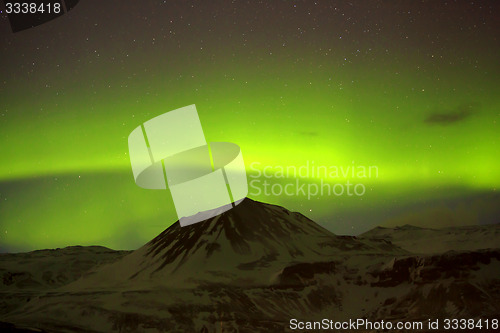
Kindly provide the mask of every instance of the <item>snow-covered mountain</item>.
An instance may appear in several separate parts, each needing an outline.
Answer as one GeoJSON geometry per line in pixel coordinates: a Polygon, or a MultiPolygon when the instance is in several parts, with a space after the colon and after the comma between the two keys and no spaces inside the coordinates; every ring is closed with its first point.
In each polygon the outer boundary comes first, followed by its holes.
{"type": "MultiPolygon", "coordinates": [[[[409,252],[402,239],[412,234],[412,243],[418,236],[416,228],[406,226],[397,230],[377,229],[360,237],[335,235],[298,213],[291,212],[281,207],[246,199],[235,208],[209,220],[182,228],[176,223],[141,248],[128,254],[120,253],[114,262],[97,260],[95,266],[83,274],[70,275],[75,279],[61,286],[49,286],[45,289],[3,287],[2,296],[16,300],[0,313],[0,323],[13,323],[18,327],[41,328],[48,332],[288,332],[290,319],[319,320],[326,318],[338,321],[361,318],[389,321],[424,321],[428,319],[453,318],[495,319],[500,311],[500,249],[490,246],[487,250],[469,246],[467,250],[428,254],[409,252]],[[400,248],[384,238],[396,240],[400,248]]],[[[435,231],[433,241],[439,241],[439,237],[464,239],[464,234],[480,234],[483,227],[470,227],[454,233],[435,231]]],[[[420,234],[426,239],[418,241],[423,245],[433,230],[420,234]]],[[[15,266],[11,266],[6,274],[15,275],[15,266]]],[[[499,245],[497,233],[488,233],[487,238],[496,237],[499,245]]],[[[29,270],[29,265],[23,265],[22,270],[29,270]]]]}
{"type": "Polygon", "coordinates": [[[485,249],[492,249],[500,247],[500,224],[483,225],[452,227],[437,229],[424,228],[408,225],[392,228],[377,227],[358,236],[360,239],[383,240],[389,241],[398,246],[410,252],[414,253],[429,254],[442,253],[453,250],[456,251],[471,251],[485,249]]]}
{"type": "Polygon", "coordinates": [[[171,285],[214,281],[221,283],[241,285],[248,284],[269,284],[286,265],[294,263],[324,261],[333,260],[340,252],[377,253],[389,253],[400,254],[404,251],[383,240],[371,240],[361,241],[353,237],[343,237],[335,235],[299,213],[289,211],[283,207],[257,202],[247,198],[233,209],[206,221],[187,227],[180,227],[178,221],[147,244],[119,261],[104,267],[69,287],[101,288],[104,281],[114,287],[128,287],[131,283],[153,285],[164,285],[166,280],[171,285]]]}

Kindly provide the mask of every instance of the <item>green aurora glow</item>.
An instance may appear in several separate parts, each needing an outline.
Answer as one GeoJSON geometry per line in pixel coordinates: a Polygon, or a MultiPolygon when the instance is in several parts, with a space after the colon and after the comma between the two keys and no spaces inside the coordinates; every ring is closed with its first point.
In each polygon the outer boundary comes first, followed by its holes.
{"type": "MultiPolygon", "coordinates": [[[[368,192],[362,197],[319,197],[313,198],[257,195],[249,197],[300,211],[334,231],[358,233],[376,225],[381,219],[368,219],[363,224],[336,220],[335,212],[388,210],[392,207],[443,198],[458,198],[483,193],[496,193],[500,180],[498,133],[500,102],[498,39],[492,32],[499,27],[490,14],[458,22],[458,13],[448,19],[456,24],[443,28],[423,9],[415,24],[400,25],[396,33],[389,21],[379,18],[384,30],[367,38],[359,27],[346,34],[341,24],[332,24],[307,2],[297,2],[321,22],[316,30],[302,13],[272,21],[270,15],[250,22],[243,20],[248,8],[218,21],[203,20],[208,4],[199,13],[187,5],[156,12],[143,8],[134,20],[123,8],[112,20],[130,22],[130,27],[110,22],[106,15],[97,13],[90,1],[78,5],[72,13],[37,28],[12,35],[2,18],[2,64],[0,94],[0,248],[5,249],[32,249],[80,244],[98,244],[118,248],[138,247],[177,220],[168,192],[142,190],[134,184],[128,158],[127,137],[134,128],[152,117],[185,105],[196,104],[207,141],[229,141],[240,145],[248,171],[255,161],[261,166],[302,166],[309,162],[324,166],[377,165],[379,177],[363,180],[368,192]],[[443,42],[439,46],[422,36],[437,29],[443,42]],[[484,22],[477,30],[455,28],[462,25],[467,27],[484,22]],[[302,18],[305,35],[296,32],[302,18]],[[152,25],[144,25],[144,16],[149,14],[152,25]]],[[[364,24],[352,8],[343,8],[360,26],[364,24]]],[[[285,1],[272,9],[293,11],[285,1]]],[[[498,4],[486,1],[485,7],[497,12],[498,4]]],[[[457,5],[457,12],[466,15],[469,8],[457,5]]],[[[342,177],[323,181],[340,182],[347,180],[342,177]]],[[[321,177],[304,180],[309,183],[319,182],[321,177]]],[[[404,5],[414,10],[409,1],[404,5]]]]}

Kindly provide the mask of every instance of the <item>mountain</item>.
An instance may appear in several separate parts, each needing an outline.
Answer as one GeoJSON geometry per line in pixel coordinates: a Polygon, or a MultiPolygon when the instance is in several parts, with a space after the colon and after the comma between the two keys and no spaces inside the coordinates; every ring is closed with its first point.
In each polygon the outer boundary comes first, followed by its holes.
{"type": "Polygon", "coordinates": [[[415,253],[427,254],[442,253],[453,250],[456,251],[471,251],[485,249],[492,249],[500,247],[500,224],[490,224],[488,225],[482,225],[444,228],[440,229],[422,228],[410,225],[405,225],[400,227],[390,228],[377,227],[358,236],[360,239],[373,240],[386,240],[410,252],[415,253]]]}
{"type": "MultiPolygon", "coordinates": [[[[373,237],[336,236],[301,214],[291,212],[281,207],[246,199],[231,210],[206,221],[182,228],[176,223],[139,249],[128,254],[120,255],[112,262],[97,264],[88,271],[58,288],[30,290],[31,294],[24,296],[7,287],[2,295],[17,298],[16,306],[0,313],[0,325],[43,329],[47,332],[266,332],[287,331],[291,319],[316,321],[328,318],[337,321],[361,318],[373,321],[422,321],[449,318],[495,319],[500,311],[500,248],[428,254],[414,254],[386,240],[378,229],[372,232],[373,237]]],[[[419,230],[405,226],[387,235],[419,230]]]]}
{"type": "Polygon", "coordinates": [[[404,253],[401,249],[387,242],[379,240],[360,241],[354,237],[344,237],[335,235],[301,214],[289,211],[283,207],[257,202],[247,198],[230,211],[190,227],[180,227],[178,221],[141,248],[114,264],[104,267],[70,287],[86,288],[101,287],[104,281],[113,287],[128,286],[133,280],[135,284],[161,284],[167,279],[170,285],[191,283],[196,284],[208,281],[230,284],[268,284],[278,274],[285,265],[293,263],[323,261],[333,260],[338,253],[348,250],[352,253],[404,253]]]}
{"type": "Polygon", "coordinates": [[[41,292],[58,288],[76,280],[85,274],[89,269],[118,260],[132,251],[116,251],[100,246],[73,246],[60,249],[40,250],[24,253],[0,253],[0,300],[0,313],[6,313],[19,306],[25,304],[27,300],[37,295],[41,292]]]}
{"type": "Polygon", "coordinates": [[[79,278],[91,268],[115,261],[133,251],[117,251],[101,246],[70,246],[70,247],[47,250],[40,250],[24,253],[0,253],[0,275],[2,279],[0,286],[0,292],[14,288],[18,290],[42,290],[60,287],[79,278]]]}

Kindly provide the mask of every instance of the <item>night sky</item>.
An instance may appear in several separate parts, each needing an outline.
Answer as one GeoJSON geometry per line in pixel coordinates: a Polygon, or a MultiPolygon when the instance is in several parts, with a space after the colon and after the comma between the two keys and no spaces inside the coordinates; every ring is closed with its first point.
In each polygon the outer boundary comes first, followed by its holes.
{"type": "MultiPolygon", "coordinates": [[[[379,176],[367,178],[310,176],[300,180],[304,184],[362,182],[366,189],[364,196],[330,195],[258,195],[250,189],[249,197],[300,212],[338,234],[358,234],[378,225],[412,224],[431,227],[499,222],[499,187],[500,42],[500,1],[182,1],[82,0],[72,11],[50,22],[28,30],[12,33],[5,13],[0,18],[0,251],[17,251],[80,245],[102,245],[117,249],[137,248],[177,220],[169,191],[144,190],[135,185],[128,156],[127,137],[134,128],[159,114],[195,103],[208,141],[229,141],[240,145],[250,181],[267,167],[274,172],[280,167],[321,166],[377,166],[379,176]]],[[[272,177],[268,183],[285,185],[297,179],[272,177]]]]}

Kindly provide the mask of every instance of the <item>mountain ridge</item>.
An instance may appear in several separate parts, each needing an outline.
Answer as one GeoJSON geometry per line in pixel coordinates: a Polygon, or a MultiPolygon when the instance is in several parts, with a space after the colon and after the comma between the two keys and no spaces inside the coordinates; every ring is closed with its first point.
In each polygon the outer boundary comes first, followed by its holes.
{"type": "Polygon", "coordinates": [[[167,279],[172,283],[185,283],[185,276],[192,282],[203,281],[220,280],[221,274],[226,276],[225,282],[267,283],[286,265],[292,263],[332,260],[336,254],[344,251],[400,253],[405,251],[387,242],[375,240],[360,241],[355,237],[336,235],[299,213],[292,212],[280,206],[262,203],[247,198],[236,207],[213,218],[183,228],[176,222],[142,247],[106,268],[107,272],[95,272],[96,277],[87,276],[89,283],[80,282],[90,287],[95,279],[102,280],[103,276],[110,277],[111,271],[118,272],[115,284],[127,285],[129,280],[159,281],[167,279]]]}
{"type": "Polygon", "coordinates": [[[392,243],[412,253],[431,254],[443,253],[448,251],[455,250],[473,251],[483,249],[494,249],[500,246],[498,241],[500,237],[500,223],[492,224],[466,226],[448,227],[436,229],[416,227],[404,228],[404,226],[400,227],[376,227],[362,234],[358,235],[358,238],[366,240],[370,239],[375,240],[383,239],[392,243]]]}
{"type": "MultiPolygon", "coordinates": [[[[412,253],[391,243],[383,236],[410,235],[424,237],[422,244],[429,243],[429,235],[434,235],[433,241],[439,242],[440,237],[454,237],[471,241],[471,248],[480,246],[471,235],[484,234],[485,228],[472,227],[449,234],[435,230],[374,229],[380,237],[337,236],[298,213],[293,213],[281,207],[245,199],[238,207],[207,221],[184,227],[175,224],[134,252],[121,254],[112,261],[104,250],[74,248],[77,253],[95,253],[93,268],[61,286],[48,286],[44,289],[32,290],[28,284],[21,282],[4,287],[0,301],[0,324],[8,328],[23,327],[41,329],[47,332],[196,332],[203,333],[223,330],[230,332],[257,332],[284,331],[292,317],[319,321],[327,317],[340,321],[356,318],[366,318],[372,321],[423,321],[446,318],[496,318],[500,310],[500,248],[447,251],[443,253],[412,253]]],[[[68,258],[57,250],[44,252],[51,260],[68,258]]],[[[499,245],[499,233],[487,233],[489,239],[496,239],[499,245]]],[[[34,263],[44,259],[36,256],[34,263]]],[[[60,266],[69,262],[65,259],[60,266]]]]}

